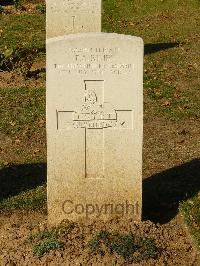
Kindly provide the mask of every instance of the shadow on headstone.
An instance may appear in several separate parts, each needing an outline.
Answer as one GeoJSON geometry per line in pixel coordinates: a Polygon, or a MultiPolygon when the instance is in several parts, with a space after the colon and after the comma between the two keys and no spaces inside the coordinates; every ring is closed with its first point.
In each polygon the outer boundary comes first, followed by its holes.
{"type": "Polygon", "coordinates": [[[162,50],[171,49],[169,48],[179,47],[180,43],[179,42],[175,42],[173,43],[161,43],[149,44],[145,44],[144,53],[146,55],[161,51],[162,50]]]}
{"type": "Polygon", "coordinates": [[[163,224],[168,222],[175,217],[178,212],[179,204],[182,201],[190,198],[196,195],[200,190],[200,159],[196,159],[184,164],[167,170],[149,177],[143,180],[143,220],[149,220],[163,224]]]}
{"type": "Polygon", "coordinates": [[[40,163],[42,164],[37,163],[39,164],[33,164],[15,165],[7,166],[0,170],[0,201],[4,199],[7,199],[8,197],[17,195],[21,192],[26,191],[26,190],[36,188],[36,187],[46,183],[46,168],[47,168],[45,163],[40,163]]]}

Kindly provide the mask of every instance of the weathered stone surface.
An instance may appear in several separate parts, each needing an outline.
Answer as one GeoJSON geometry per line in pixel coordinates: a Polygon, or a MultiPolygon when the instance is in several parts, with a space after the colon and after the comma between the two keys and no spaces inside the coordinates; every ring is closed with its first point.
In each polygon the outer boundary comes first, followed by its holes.
{"type": "Polygon", "coordinates": [[[115,34],[99,33],[85,33],[49,39],[47,43],[47,130],[48,152],[48,198],[49,220],[50,224],[57,224],[63,219],[76,220],[80,218],[90,218],[107,219],[117,215],[131,217],[137,220],[141,219],[142,191],[142,149],[143,127],[143,43],[141,38],[115,34]]]}
{"type": "Polygon", "coordinates": [[[101,0],[46,0],[47,12],[47,21],[46,26],[47,34],[47,38],[65,35],[72,33],[93,32],[101,32],[101,0]]]}

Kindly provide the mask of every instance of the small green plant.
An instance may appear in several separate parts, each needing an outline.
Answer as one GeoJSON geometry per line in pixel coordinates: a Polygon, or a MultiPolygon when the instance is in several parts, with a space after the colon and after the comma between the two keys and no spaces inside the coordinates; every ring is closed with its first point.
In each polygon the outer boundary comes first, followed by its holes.
{"type": "Polygon", "coordinates": [[[154,240],[147,238],[140,237],[132,234],[133,233],[127,234],[117,234],[119,233],[112,234],[106,231],[101,231],[100,233],[96,235],[93,239],[89,241],[88,246],[92,253],[97,254],[104,256],[106,252],[112,253],[116,253],[116,254],[121,256],[127,261],[133,261],[137,262],[142,260],[146,260],[150,258],[151,258],[155,259],[158,255],[158,251],[156,246],[154,242],[154,240]]]}
{"type": "Polygon", "coordinates": [[[38,4],[36,7],[37,10],[43,14],[47,13],[46,12],[46,5],[44,4],[38,4]]]}
{"type": "Polygon", "coordinates": [[[14,5],[16,9],[18,9],[22,7],[22,0],[13,0],[14,5]]]}
{"type": "Polygon", "coordinates": [[[185,221],[188,226],[190,231],[192,234],[199,249],[200,251],[200,191],[198,194],[193,197],[188,199],[189,200],[183,201],[180,205],[180,209],[184,216],[185,221]]]}
{"type": "Polygon", "coordinates": [[[1,4],[0,6],[0,14],[3,14],[5,11],[3,6],[1,4]]]}
{"type": "Polygon", "coordinates": [[[34,255],[38,256],[39,257],[43,256],[44,254],[50,252],[48,251],[60,249],[63,247],[63,243],[62,243],[57,240],[53,238],[51,238],[47,239],[49,238],[45,239],[34,245],[33,246],[33,251],[34,255]]]}
{"type": "Polygon", "coordinates": [[[19,73],[26,77],[27,73],[28,74],[31,67],[38,53],[37,49],[34,49],[30,48],[30,49],[22,47],[19,46],[14,49],[6,47],[4,49],[0,54],[0,69],[2,70],[11,71],[15,69],[16,71],[17,69],[19,73]]]}
{"type": "Polygon", "coordinates": [[[28,239],[28,243],[30,241],[33,246],[33,254],[36,256],[40,257],[52,250],[55,250],[63,248],[63,243],[58,240],[59,233],[57,229],[55,228],[51,229],[53,230],[48,230],[40,231],[37,233],[30,235],[28,239]]]}
{"type": "Polygon", "coordinates": [[[14,56],[13,58],[14,52],[14,51],[11,47],[10,49],[6,47],[5,47],[3,51],[0,54],[0,69],[4,70],[2,69],[8,70],[12,68],[13,62],[14,56]]]}
{"type": "Polygon", "coordinates": [[[56,238],[56,235],[54,231],[45,230],[43,231],[39,231],[38,233],[32,234],[30,235],[29,240],[33,243],[39,242],[45,240],[45,239],[49,239],[56,238]]]}
{"type": "Polygon", "coordinates": [[[137,251],[140,247],[136,238],[132,235],[123,235],[117,234],[113,236],[112,239],[109,244],[109,247],[112,253],[114,253],[114,252],[121,256],[125,259],[129,259],[132,255],[133,253],[137,251]]]}
{"type": "Polygon", "coordinates": [[[32,244],[33,248],[33,254],[36,256],[40,257],[52,250],[62,249],[65,245],[58,239],[62,238],[66,238],[71,231],[76,227],[76,223],[68,223],[64,222],[59,225],[60,226],[54,227],[50,230],[46,229],[30,235],[27,240],[27,242],[32,244]]]}
{"type": "Polygon", "coordinates": [[[145,238],[141,239],[140,238],[141,244],[140,252],[141,254],[141,259],[148,260],[146,259],[153,258],[153,259],[156,258],[158,255],[158,251],[155,244],[153,239],[145,238]]]}

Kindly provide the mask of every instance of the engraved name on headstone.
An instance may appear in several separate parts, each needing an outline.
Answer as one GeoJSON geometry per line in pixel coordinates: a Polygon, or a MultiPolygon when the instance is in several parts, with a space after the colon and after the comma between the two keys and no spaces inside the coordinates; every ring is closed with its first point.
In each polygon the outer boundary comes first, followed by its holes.
{"type": "Polygon", "coordinates": [[[101,0],[46,0],[47,12],[47,24],[46,22],[47,38],[65,35],[73,33],[90,32],[101,32],[101,0]]]}
{"type": "Polygon", "coordinates": [[[50,224],[57,224],[64,219],[75,220],[82,218],[94,218],[107,219],[117,215],[131,217],[138,221],[141,217],[142,191],[142,159],[143,113],[143,43],[141,38],[115,34],[95,33],[80,34],[53,38],[47,41],[47,132],[48,154],[48,198],[49,220],[50,224]]]}

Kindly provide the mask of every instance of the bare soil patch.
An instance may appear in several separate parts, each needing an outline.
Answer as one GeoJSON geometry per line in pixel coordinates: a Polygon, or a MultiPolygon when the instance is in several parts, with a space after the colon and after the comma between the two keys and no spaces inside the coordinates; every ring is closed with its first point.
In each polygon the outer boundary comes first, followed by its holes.
{"type": "MultiPolygon", "coordinates": [[[[101,221],[80,223],[74,224],[71,230],[66,235],[59,237],[64,245],[63,250],[52,251],[44,256],[39,258],[33,255],[32,246],[28,236],[34,233],[39,232],[47,227],[47,218],[45,214],[16,212],[10,216],[0,216],[0,245],[1,249],[0,260],[2,266],[7,265],[134,265],[147,266],[179,265],[188,266],[192,265],[197,266],[198,264],[196,251],[192,246],[185,229],[181,222],[181,218],[177,216],[170,223],[165,225],[155,224],[149,221],[138,223],[131,221],[133,220],[125,221],[122,219],[113,219],[106,223],[101,221]],[[92,254],[87,245],[88,241],[100,230],[106,230],[110,232],[120,231],[122,233],[132,232],[141,236],[145,236],[150,237],[155,240],[157,246],[159,251],[159,255],[157,259],[151,259],[137,263],[128,263],[122,258],[115,254],[110,254],[108,251],[104,256],[92,254]]],[[[66,221],[64,225],[69,226],[69,222],[66,221]]]]}
{"type": "Polygon", "coordinates": [[[24,87],[33,87],[31,88],[38,87],[44,87],[45,85],[45,74],[46,68],[44,60],[42,60],[34,62],[29,72],[27,77],[26,77],[19,73],[21,72],[11,71],[0,71],[0,88],[5,88],[24,87]]]}
{"type": "MultiPolygon", "coordinates": [[[[37,13],[40,11],[37,8],[38,4],[34,3],[27,3],[22,5],[18,8],[17,9],[14,5],[10,5],[4,6],[4,11],[3,15],[13,14],[16,15],[33,14],[37,13]]],[[[40,2],[41,4],[41,1],[40,2]]],[[[44,2],[43,3],[44,5],[44,2]]]]}

